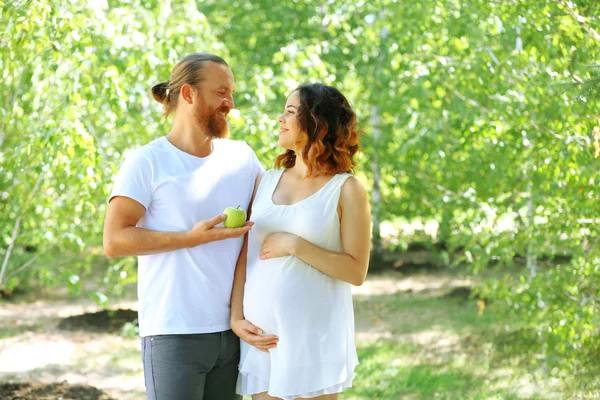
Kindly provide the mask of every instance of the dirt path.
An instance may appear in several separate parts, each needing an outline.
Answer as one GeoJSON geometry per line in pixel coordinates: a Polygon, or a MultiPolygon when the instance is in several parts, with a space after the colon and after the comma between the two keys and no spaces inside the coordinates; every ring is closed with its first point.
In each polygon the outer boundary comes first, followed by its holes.
{"type": "MultiPolygon", "coordinates": [[[[3,301],[0,306],[0,382],[32,382],[44,384],[65,382],[96,387],[115,399],[124,400],[145,399],[139,339],[122,337],[115,334],[59,330],[58,325],[62,319],[70,316],[99,311],[97,305],[88,299],[70,299],[65,294],[44,294],[31,301],[14,303],[3,301]]],[[[357,340],[375,340],[379,338],[394,338],[404,333],[399,328],[402,319],[387,312],[385,301],[387,296],[403,293],[418,296],[436,296],[457,286],[465,286],[471,282],[448,276],[419,274],[404,277],[398,273],[369,278],[363,286],[353,289],[356,307],[357,340]]],[[[136,302],[130,299],[117,302],[114,308],[136,308],[136,302]]],[[[415,338],[418,342],[427,343],[440,340],[438,336],[415,338]]]]}

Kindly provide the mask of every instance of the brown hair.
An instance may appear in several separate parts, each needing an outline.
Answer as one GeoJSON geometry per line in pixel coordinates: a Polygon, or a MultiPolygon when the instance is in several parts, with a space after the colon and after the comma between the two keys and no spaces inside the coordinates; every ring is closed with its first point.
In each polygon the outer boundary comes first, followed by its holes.
{"type": "Polygon", "coordinates": [[[179,98],[181,87],[185,84],[196,86],[205,80],[203,70],[208,62],[213,62],[228,66],[224,59],[216,55],[204,53],[194,53],[186,56],[176,64],[168,81],[159,83],[153,86],[151,90],[153,98],[160,103],[164,105],[164,115],[166,117],[176,110],[179,98]]]}
{"type": "MultiPolygon", "coordinates": [[[[314,169],[319,173],[334,174],[342,172],[352,172],[356,164],[353,158],[359,148],[359,137],[361,133],[358,129],[356,123],[356,116],[345,96],[338,90],[333,87],[317,83],[315,84],[303,85],[294,90],[299,92],[300,102],[297,117],[301,133],[298,136],[296,148],[301,149],[301,156],[308,168],[307,177],[311,176],[314,169]]],[[[288,150],[283,154],[278,156],[275,163],[275,168],[292,168],[295,164],[297,154],[292,150],[288,150]]]]}

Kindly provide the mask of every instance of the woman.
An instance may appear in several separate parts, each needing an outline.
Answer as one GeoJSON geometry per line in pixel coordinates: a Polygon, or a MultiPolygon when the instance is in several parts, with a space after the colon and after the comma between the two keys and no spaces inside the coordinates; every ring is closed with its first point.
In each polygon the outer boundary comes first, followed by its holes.
{"type": "Polygon", "coordinates": [[[361,182],[349,173],[355,165],[353,158],[358,149],[359,132],[356,127],[356,117],[345,97],[335,88],[319,84],[300,86],[288,96],[284,113],[279,117],[280,127],[278,144],[287,151],[278,157],[274,169],[265,173],[255,189],[251,219],[256,223],[248,237],[238,261],[232,294],[231,327],[242,338],[238,394],[252,395],[255,400],[279,398],[284,400],[304,398],[337,399],[337,394],[352,383],[354,367],[358,364],[354,342],[354,320],[350,284],[361,285],[367,274],[370,243],[370,215],[367,194],[361,182]]]}

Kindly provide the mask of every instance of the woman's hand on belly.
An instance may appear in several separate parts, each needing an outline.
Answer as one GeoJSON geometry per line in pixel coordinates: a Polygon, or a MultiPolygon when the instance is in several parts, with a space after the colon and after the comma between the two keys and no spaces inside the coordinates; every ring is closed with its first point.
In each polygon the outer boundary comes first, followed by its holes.
{"type": "Polygon", "coordinates": [[[231,328],[235,334],[247,343],[262,351],[267,352],[272,348],[276,347],[278,340],[277,336],[273,335],[262,335],[262,330],[243,318],[242,320],[237,320],[231,321],[231,328]]]}
{"type": "Polygon", "coordinates": [[[260,251],[259,258],[263,260],[271,258],[284,257],[282,256],[292,255],[298,239],[298,236],[284,232],[277,232],[269,235],[264,241],[260,251]]]}

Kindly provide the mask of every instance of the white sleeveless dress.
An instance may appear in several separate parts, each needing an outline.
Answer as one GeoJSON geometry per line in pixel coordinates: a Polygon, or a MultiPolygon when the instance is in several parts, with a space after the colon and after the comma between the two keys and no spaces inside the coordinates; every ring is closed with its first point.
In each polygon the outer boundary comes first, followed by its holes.
{"type": "Polygon", "coordinates": [[[315,194],[293,205],[277,205],[272,202],[272,196],[284,170],[270,170],[264,174],[253,203],[251,219],[255,224],[249,235],[247,271],[243,304],[245,318],[268,334],[276,334],[279,339],[278,345],[268,353],[260,351],[242,340],[237,388],[238,394],[245,395],[267,392],[272,396],[290,400],[300,397],[307,398],[336,393],[352,385],[353,371],[358,362],[354,341],[354,316],[350,284],[330,277],[296,257],[288,256],[263,260],[259,259],[260,248],[268,235],[275,232],[287,232],[297,235],[318,246],[334,252],[342,252],[342,248],[339,218],[337,211],[341,187],[350,175],[345,173],[336,175],[315,194]]]}

